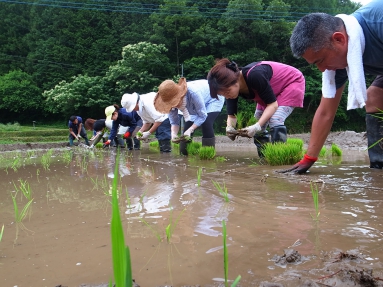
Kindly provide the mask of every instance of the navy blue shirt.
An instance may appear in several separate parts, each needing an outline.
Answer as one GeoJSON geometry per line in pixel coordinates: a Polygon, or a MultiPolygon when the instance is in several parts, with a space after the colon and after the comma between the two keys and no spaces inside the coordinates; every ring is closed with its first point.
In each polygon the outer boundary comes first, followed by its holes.
{"type": "Polygon", "coordinates": [[[132,112],[127,112],[125,108],[122,108],[118,110],[118,115],[117,119],[113,121],[112,128],[108,139],[111,140],[115,138],[116,136],[120,125],[125,127],[129,126],[129,131],[131,135],[135,129],[137,125],[134,115],[132,112]]]}
{"type": "Polygon", "coordinates": [[[68,127],[72,129],[74,133],[78,133],[78,128],[81,123],[82,125],[82,118],[78,116],[76,116],[77,120],[78,120],[77,124],[75,124],[71,121],[69,119],[68,126],[68,127]]]}

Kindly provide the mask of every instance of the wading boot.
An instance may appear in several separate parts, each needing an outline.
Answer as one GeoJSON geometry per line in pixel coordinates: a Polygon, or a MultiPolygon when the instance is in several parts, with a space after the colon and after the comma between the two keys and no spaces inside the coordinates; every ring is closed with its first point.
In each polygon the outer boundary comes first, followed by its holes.
{"type": "Polygon", "coordinates": [[[278,126],[276,126],[270,129],[271,142],[273,143],[277,142],[281,142],[285,143],[287,140],[287,130],[286,126],[282,125],[278,126]]]}
{"type": "Polygon", "coordinates": [[[268,133],[269,132],[265,131],[264,132],[256,134],[254,137],[254,144],[256,145],[257,149],[258,155],[260,158],[264,158],[263,149],[265,144],[269,143],[270,142],[270,138],[268,133]]]}
{"type": "Polygon", "coordinates": [[[160,152],[162,153],[166,153],[171,152],[171,144],[170,140],[159,140],[159,144],[160,152]]]}
{"type": "Polygon", "coordinates": [[[140,150],[140,140],[139,140],[135,137],[133,138],[134,146],[135,151],[136,150],[140,150]]]}
{"type": "Polygon", "coordinates": [[[383,168],[383,139],[382,141],[383,135],[383,120],[375,116],[376,114],[366,114],[366,125],[368,145],[368,152],[370,163],[370,168],[381,169],[383,168]]]}
{"type": "Polygon", "coordinates": [[[215,148],[215,137],[211,137],[213,138],[202,138],[202,146],[211,146],[215,148]]]}
{"type": "Polygon", "coordinates": [[[188,155],[187,148],[188,142],[182,141],[179,144],[179,146],[180,154],[183,155],[187,156],[188,155]]]}

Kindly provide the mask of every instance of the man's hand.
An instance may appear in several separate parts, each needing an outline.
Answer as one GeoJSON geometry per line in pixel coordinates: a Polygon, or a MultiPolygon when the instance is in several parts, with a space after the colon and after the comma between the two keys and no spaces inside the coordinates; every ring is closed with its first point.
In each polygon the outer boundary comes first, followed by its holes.
{"type": "Polygon", "coordinates": [[[108,140],[103,144],[103,148],[109,147],[110,146],[111,140],[108,140]]]}
{"type": "Polygon", "coordinates": [[[131,134],[130,133],[129,131],[128,131],[124,133],[123,138],[125,139],[129,138],[131,134]]]}
{"type": "Polygon", "coordinates": [[[143,132],[141,137],[139,138],[143,140],[144,140],[148,139],[151,134],[150,131],[145,131],[147,132],[143,132]]]}
{"type": "Polygon", "coordinates": [[[253,138],[256,133],[261,131],[262,130],[261,127],[258,122],[257,123],[251,126],[246,127],[242,130],[246,131],[248,136],[253,138]]]}
{"type": "Polygon", "coordinates": [[[227,126],[226,129],[226,134],[233,142],[236,138],[237,131],[234,127],[230,126],[227,126]]]}
{"type": "Polygon", "coordinates": [[[281,173],[292,172],[296,173],[301,174],[305,173],[317,160],[319,158],[315,157],[312,157],[305,154],[303,159],[290,168],[285,170],[277,171],[277,172],[281,173]]]}

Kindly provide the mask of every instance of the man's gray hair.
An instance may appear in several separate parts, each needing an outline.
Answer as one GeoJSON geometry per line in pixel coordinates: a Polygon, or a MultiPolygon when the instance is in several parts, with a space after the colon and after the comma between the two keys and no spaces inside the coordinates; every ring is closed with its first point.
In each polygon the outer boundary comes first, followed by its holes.
{"type": "Polygon", "coordinates": [[[312,13],[303,17],[299,20],[297,24],[294,28],[292,34],[290,38],[290,45],[293,55],[298,58],[302,56],[306,51],[309,48],[313,49],[314,53],[322,49],[331,47],[331,37],[334,32],[340,31],[343,25],[343,21],[339,18],[325,13],[312,13]]]}

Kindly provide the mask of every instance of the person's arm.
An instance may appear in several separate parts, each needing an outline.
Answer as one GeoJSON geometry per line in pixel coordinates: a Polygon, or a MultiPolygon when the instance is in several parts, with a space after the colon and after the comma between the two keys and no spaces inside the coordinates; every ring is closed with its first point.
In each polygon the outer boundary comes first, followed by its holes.
{"type": "Polygon", "coordinates": [[[82,127],[82,122],[79,122],[78,125],[78,136],[80,136],[82,127]]]}
{"type": "Polygon", "coordinates": [[[149,131],[152,135],[162,123],[163,122],[157,122],[153,123],[153,124],[149,130],[149,131]]]}
{"type": "Polygon", "coordinates": [[[141,133],[148,131],[150,129],[151,123],[144,123],[140,130],[141,133]]]}
{"type": "Polygon", "coordinates": [[[326,98],[322,97],[320,104],[318,108],[315,113],[311,129],[311,135],[307,152],[302,160],[297,163],[290,168],[286,170],[278,171],[283,173],[292,171],[299,174],[305,173],[316,161],[320,152],[329,133],[331,129],[336,112],[339,105],[345,84],[336,90],[335,98],[326,98]]]}
{"type": "Polygon", "coordinates": [[[322,97],[320,104],[314,115],[313,121],[311,129],[311,135],[307,152],[307,155],[311,157],[316,157],[318,156],[331,129],[340,101],[345,85],[336,90],[335,98],[326,98],[322,97]]]}
{"type": "Polygon", "coordinates": [[[276,100],[275,102],[272,103],[267,105],[261,117],[258,121],[258,122],[261,127],[266,124],[268,120],[272,117],[278,108],[278,104],[276,100]]]}
{"type": "Polygon", "coordinates": [[[72,128],[70,126],[69,130],[70,134],[76,139],[77,139],[77,135],[74,133],[72,128]]]}

